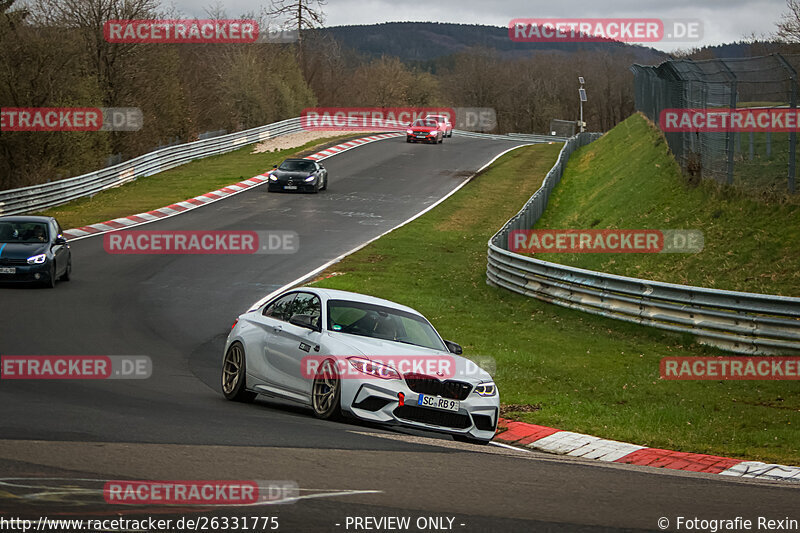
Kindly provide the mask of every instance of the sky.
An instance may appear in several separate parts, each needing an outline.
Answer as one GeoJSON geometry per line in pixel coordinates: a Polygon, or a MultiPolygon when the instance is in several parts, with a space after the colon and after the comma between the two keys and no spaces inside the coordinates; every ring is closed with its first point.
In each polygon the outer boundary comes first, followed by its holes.
{"type": "MultiPolygon", "coordinates": [[[[395,21],[421,21],[495,25],[506,27],[511,19],[520,18],[629,18],[692,19],[702,21],[703,34],[701,41],[659,43],[651,46],[665,51],[734,42],[754,33],[758,36],[772,34],[782,14],[788,11],[785,0],[707,0],[703,1],[669,0],[620,0],[612,2],[593,0],[554,0],[541,1],[510,0],[493,2],[484,0],[405,0],[401,1],[381,0],[329,0],[323,8],[327,26],[377,23],[395,21]]],[[[258,12],[270,2],[255,0],[207,0],[172,0],[172,4],[182,13],[188,16],[202,18],[206,6],[217,3],[223,6],[228,17],[235,18],[246,12],[258,12]]]]}

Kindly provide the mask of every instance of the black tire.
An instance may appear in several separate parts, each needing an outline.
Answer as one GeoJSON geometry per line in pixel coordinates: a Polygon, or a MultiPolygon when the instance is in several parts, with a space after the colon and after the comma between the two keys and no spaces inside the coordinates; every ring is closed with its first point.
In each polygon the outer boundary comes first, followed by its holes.
{"type": "Polygon", "coordinates": [[[442,144],[443,142],[444,135],[441,135],[443,136],[438,139],[438,144],[442,144]]]}
{"type": "Polygon", "coordinates": [[[221,379],[222,391],[226,399],[239,402],[250,403],[256,398],[257,394],[253,392],[246,390],[246,359],[243,345],[238,342],[234,342],[229,348],[224,358],[221,379]]]}
{"type": "Polygon", "coordinates": [[[487,445],[491,440],[476,439],[463,435],[453,435],[453,439],[456,441],[461,442],[478,445],[487,445]]]}
{"type": "Polygon", "coordinates": [[[328,177],[326,173],[323,183],[323,184],[320,190],[327,190],[328,182],[328,177]]]}
{"type": "Polygon", "coordinates": [[[60,280],[65,281],[70,281],[71,272],[72,268],[71,263],[71,257],[68,261],[67,267],[66,268],[60,279],[60,280]]]}
{"type": "Polygon", "coordinates": [[[54,260],[53,262],[50,271],[49,275],[49,279],[44,282],[44,286],[47,288],[55,288],[56,284],[56,265],[54,260]]]}
{"type": "Polygon", "coordinates": [[[341,379],[336,368],[336,362],[332,359],[326,359],[320,366],[314,379],[312,386],[312,407],[315,417],[326,420],[340,420],[342,417],[341,404],[341,379]]]}

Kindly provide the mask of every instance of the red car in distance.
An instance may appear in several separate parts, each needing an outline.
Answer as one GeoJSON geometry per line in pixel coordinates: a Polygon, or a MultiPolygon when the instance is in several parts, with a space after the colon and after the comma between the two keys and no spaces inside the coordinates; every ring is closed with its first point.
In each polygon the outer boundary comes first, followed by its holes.
{"type": "Polygon", "coordinates": [[[453,124],[448,119],[447,115],[431,114],[426,116],[426,119],[432,119],[436,120],[442,130],[444,137],[452,137],[453,124]]]}
{"type": "Polygon", "coordinates": [[[406,131],[406,139],[408,143],[421,141],[423,142],[442,143],[444,134],[437,121],[431,118],[426,118],[422,119],[418,119],[411,123],[406,131]]]}

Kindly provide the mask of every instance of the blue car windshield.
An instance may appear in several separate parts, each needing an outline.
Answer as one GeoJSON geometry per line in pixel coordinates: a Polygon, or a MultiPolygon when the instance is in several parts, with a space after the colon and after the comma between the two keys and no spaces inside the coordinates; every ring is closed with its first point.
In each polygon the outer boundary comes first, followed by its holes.
{"type": "Polygon", "coordinates": [[[328,311],[328,329],[332,331],[410,344],[436,350],[447,351],[446,347],[432,325],[420,316],[402,310],[366,303],[341,300],[329,300],[327,305],[328,311]]]}
{"type": "Polygon", "coordinates": [[[0,223],[0,243],[34,243],[49,242],[47,224],[39,222],[18,222],[4,221],[0,223]]]}

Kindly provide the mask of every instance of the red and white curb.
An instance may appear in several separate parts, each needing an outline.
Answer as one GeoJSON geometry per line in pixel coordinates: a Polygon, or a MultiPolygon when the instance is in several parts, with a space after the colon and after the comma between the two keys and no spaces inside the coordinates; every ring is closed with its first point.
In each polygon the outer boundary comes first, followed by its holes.
{"type": "MultiPolygon", "coordinates": [[[[268,172],[251,178],[193,198],[151,211],[67,230],[63,231],[63,236],[69,240],[76,240],[144,224],[183,213],[223,199],[268,182],[268,172]]],[[[370,136],[342,143],[305,157],[315,161],[320,161],[360,146],[385,139],[401,136],[401,133],[388,133],[370,136]]]]}
{"type": "Polygon", "coordinates": [[[504,432],[498,433],[494,440],[509,444],[556,454],[612,462],[713,474],[779,481],[791,481],[800,482],[800,467],[776,465],[699,453],[678,452],[653,448],[606,439],[523,422],[514,422],[500,418],[500,428],[507,428],[504,432]]]}

